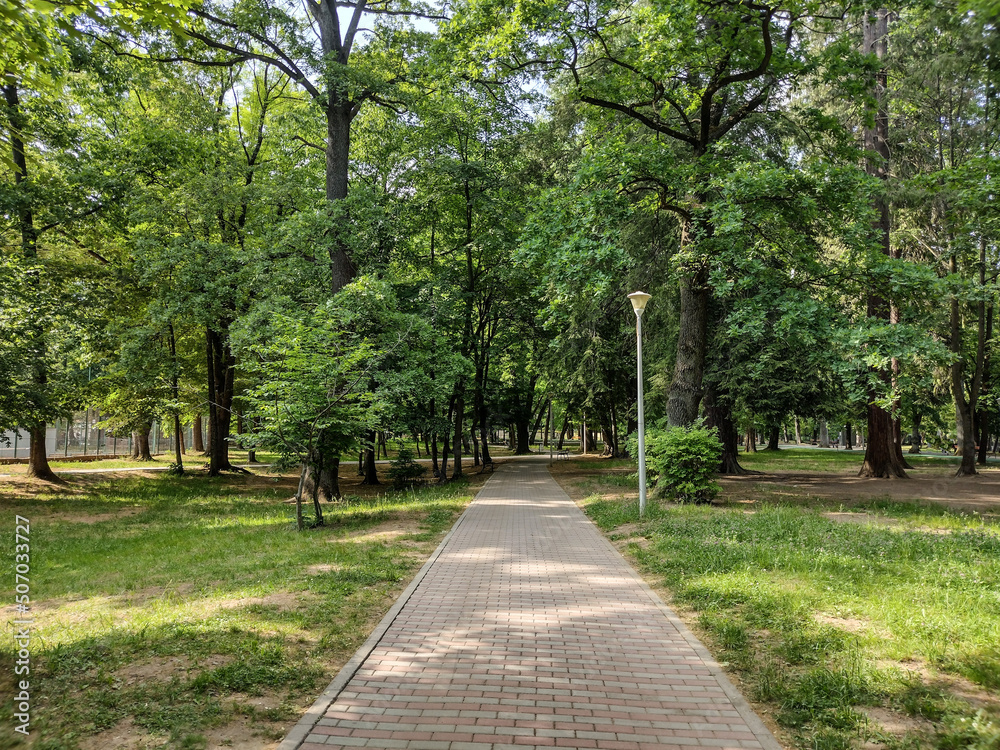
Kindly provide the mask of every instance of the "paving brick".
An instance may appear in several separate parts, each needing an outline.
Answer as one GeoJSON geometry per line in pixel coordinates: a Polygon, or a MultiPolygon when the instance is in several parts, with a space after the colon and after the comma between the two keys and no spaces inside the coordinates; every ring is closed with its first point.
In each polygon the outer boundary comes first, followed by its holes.
{"type": "Polygon", "coordinates": [[[477,496],[383,635],[317,723],[296,728],[305,739],[296,750],[362,746],[387,750],[522,750],[526,747],[557,747],[604,750],[779,750],[777,744],[718,671],[703,660],[704,649],[684,630],[548,474],[543,462],[524,460],[502,466],[477,496]]]}

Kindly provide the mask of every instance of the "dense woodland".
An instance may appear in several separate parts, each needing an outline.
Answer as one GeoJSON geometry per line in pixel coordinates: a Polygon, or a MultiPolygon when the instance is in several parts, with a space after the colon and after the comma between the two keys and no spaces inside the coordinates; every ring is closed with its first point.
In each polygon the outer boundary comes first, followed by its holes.
{"type": "Polygon", "coordinates": [[[99,406],[108,429],[135,435],[139,455],[154,420],[207,433],[211,474],[230,470],[230,446],[277,452],[323,497],[336,497],[339,461],[358,462],[374,482],[377,444],[401,435],[427,448],[441,481],[489,458],[490,443],[508,435],[514,452],[527,452],[533,432],[590,433],[610,455],[623,455],[636,425],[635,317],[625,295],[639,288],[653,295],[643,321],[647,422],[655,429],[706,420],[723,438],[723,472],[739,473],[739,446],[811,430],[864,436],[863,476],[905,477],[907,453],[929,442],[959,446],[962,474],[974,474],[1000,433],[1000,359],[995,332],[1000,254],[994,180],[1000,153],[1000,37],[989,6],[915,0],[884,8],[813,0],[459,0],[440,4],[401,0],[244,0],[160,3],[19,1],[0,4],[0,147],[0,428],[31,431],[31,473],[52,480],[43,445],[45,426],[84,406],[99,406]]]}

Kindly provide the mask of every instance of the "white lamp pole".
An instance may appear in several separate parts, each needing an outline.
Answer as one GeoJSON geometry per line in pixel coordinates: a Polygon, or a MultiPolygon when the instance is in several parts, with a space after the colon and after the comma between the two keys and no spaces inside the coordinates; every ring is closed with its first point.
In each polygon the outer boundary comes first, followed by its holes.
{"type": "Polygon", "coordinates": [[[644,514],[646,502],[646,478],[645,455],[644,426],[643,368],[642,363],[642,331],[641,320],[646,304],[652,295],[642,292],[635,292],[628,295],[636,315],[637,355],[638,412],[638,437],[639,497],[639,509],[640,517],[644,514]]]}

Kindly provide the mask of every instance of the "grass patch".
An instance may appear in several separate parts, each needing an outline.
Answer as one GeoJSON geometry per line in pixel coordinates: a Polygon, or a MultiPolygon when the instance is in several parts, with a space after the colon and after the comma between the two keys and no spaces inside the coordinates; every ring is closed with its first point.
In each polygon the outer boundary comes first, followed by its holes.
{"type": "Polygon", "coordinates": [[[763,704],[796,748],[849,748],[869,742],[886,747],[1000,748],[1000,527],[975,515],[952,512],[940,507],[879,499],[856,503],[851,508],[892,520],[892,525],[837,523],[823,515],[830,504],[788,505],[756,502],[751,508],[651,505],[640,522],[636,500],[612,496],[625,480],[618,474],[581,482],[586,511],[606,534],[623,546],[650,580],[662,584],[723,664],[735,672],[749,698],[763,704]]]}
{"type": "MultiPolygon", "coordinates": [[[[265,735],[274,733],[277,720],[285,730],[361,643],[474,493],[466,481],[371,497],[350,497],[324,507],[327,526],[302,533],[296,532],[288,478],[174,476],[159,474],[142,477],[123,475],[27,497],[3,498],[11,520],[16,513],[31,519],[31,548],[33,747],[70,749],[106,730],[129,723],[164,747],[199,746],[203,734],[242,717],[265,735]],[[244,696],[273,696],[276,706],[256,711],[243,708],[244,696]]],[[[12,638],[0,644],[0,681],[13,674],[12,638]]],[[[10,682],[0,682],[0,724],[11,726],[10,682]]],[[[4,545],[3,558],[8,570],[13,568],[13,543],[4,545]]],[[[9,631],[14,614],[8,606],[2,611],[9,631]]]]}

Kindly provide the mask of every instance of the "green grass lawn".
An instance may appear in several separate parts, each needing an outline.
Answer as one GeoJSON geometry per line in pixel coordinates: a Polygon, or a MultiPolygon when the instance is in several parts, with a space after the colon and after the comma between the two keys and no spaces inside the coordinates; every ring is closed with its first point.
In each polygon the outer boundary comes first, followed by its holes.
{"type": "MultiPolygon", "coordinates": [[[[294,505],[287,505],[292,479],[241,477],[212,480],[198,476],[157,476],[90,479],[32,497],[6,497],[0,484],[10,534],[2,549],[7,571],[13,569],[13,521],[16,513],[31,520],[32,675],[34,748],[73,749],[83,740],[117,726],[132,726],[137,736],[155,738],[155,746],[203,748],[206,733],[241,721],[271,740],[281,736],[365,638],[473,494],[466,483],[326,504],[327,527],[301,533],[294,531],[294,505]],[[264,708],[256,708],[246,696],[265,695],[264,708]]],[[[12,639],[0,643],[0,725],[12,727],[10,691],[13,672],[12,639]]],[[[9,605],[3,611],[6,627],[15,616],[9,605]]]]}
{"type": "MultiPolygon", "coordinates": [[[[640,522],[636,499],[608,495],[631,481],[620,475],[583,482],[587,512],[612,540],[618,540],[650,582],[660,585],[706,640],[718,660],[735,673],[749,698],[763,706],[795,748],[826,750],[880,746],[893,749],[922,747],[1000,749],[1000,527],[977,516],[920,504],[880,500],[852,503],[851,510],[879,516],[883,524],[837,523],[821,514],[834,509],[813,498],[807,505],[757,503],[730,507],[686,506],[652,503],[640,522]]],[[[804,463],[845,460],[837,458],[804,456],[804,463]]],[[[803,470],[801,463],[789,461],[788,469],[803,470]]],[[[781,452],[782,461],[794,451],[781,452]]]]}

